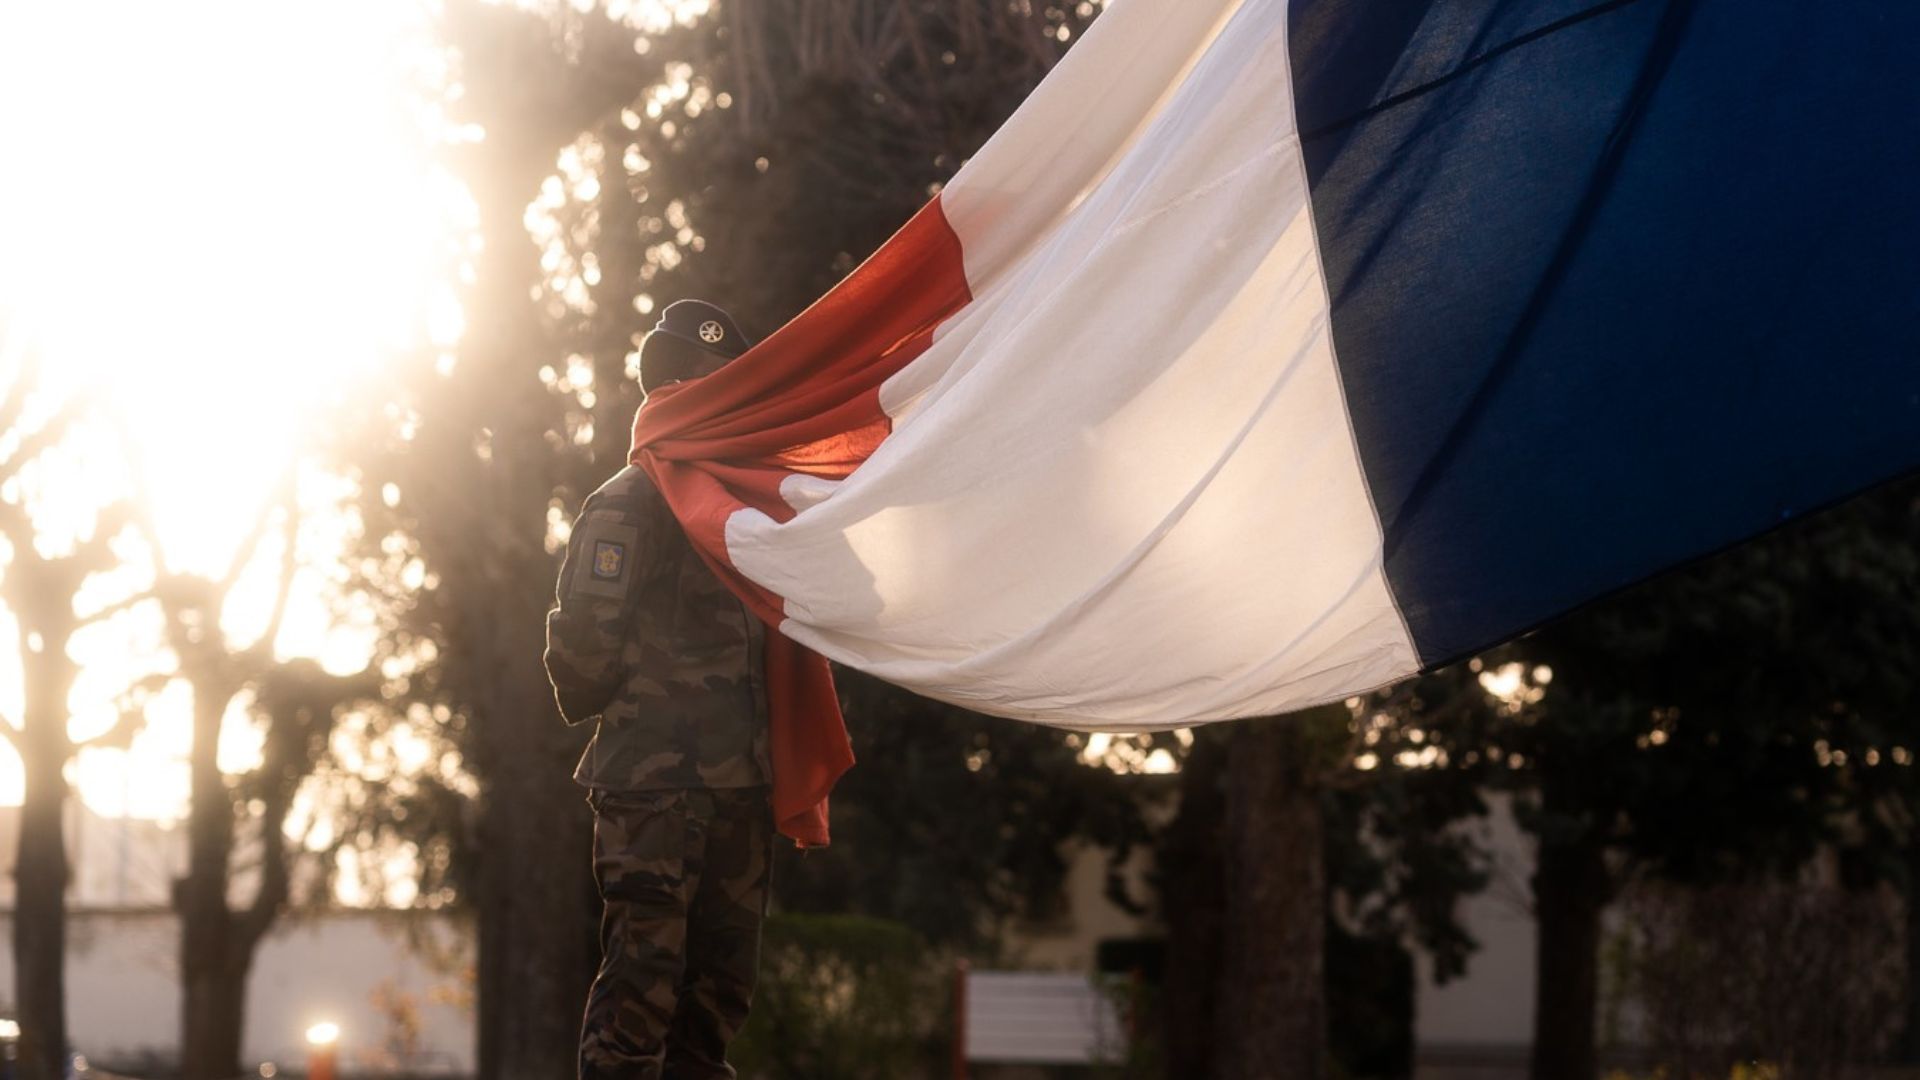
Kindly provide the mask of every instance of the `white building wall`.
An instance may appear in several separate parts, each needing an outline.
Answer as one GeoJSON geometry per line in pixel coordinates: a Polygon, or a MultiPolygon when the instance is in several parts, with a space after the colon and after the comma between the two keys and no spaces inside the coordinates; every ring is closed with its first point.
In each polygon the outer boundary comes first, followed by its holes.
{"type": "MultiPolygon", "coordinates": [[[[323,1020],[340,1024],[342,1060],[376,1068],[403,1065],[415,1071],[466,1074],[472,1071],[475,1042],[471,1004],[472,938],[468,927],[451,917],[427,913],[337,912],[283,920],[260,945],[250,984],[243,1050],[246,1063],[303,1061],[305,1029],[323,1020]],[[378,1006],[381,997],[413,1006],[420,1030],[407,1055],[389,1011],[378,1006]]],[[[67,972],[69,1035],[76,1050],[97,1062],[134,1059],[146,1053],[175,1054],[179,1034],[178,922],[169,912],[81,912],[70,914],[67,972]]],[[[0,1001],[13,1001],[11,913],[0,915],[0,1001]]]]}
{"type": "MultiPolygon", "coordinates": [[[[306,1028],[324,1019],[342,1026],[342,1059],[376,1068],[394,1063],[399,1046],[390,1014],[396,1006],[416,1009],[420,1030],[406,1065],[419,1072],[471,1073],[475,1047],[471,984],[475,953],[471,929],[456,917],[428,912],[341,909],[283,917],[259,946],[250,982],[243,1054],[249,1063],[302,1061],[306,1028]]],[[[185,869],[185,829],[178,823],[99,817],[75,799],[66,806],[65,833],[74,880],[68,890],[67,1013],[73,1047],[91,1060],[104,1063],[154,1053],[171,1060],[177,1054],[181,1000],[178,975],[179,923],[168,909],[172,883],[185,869]]],[[[11,1014],[14,999],[12,945],[13,867],[19,808],[0,806],[0,1013],[11,1014]]],[[[249,898],[254,887],[251,873],[235,882],[236,900],[249,898]]]]}
{"type": "Polygon", "coordinates": [[[1479,946],[1468,958],[1466,973],[1439,986],[1434,982],[1432,957],[1416,947],[1413,951],[1416,975],[1415,1030],[1418,1080],[1495,1080],[1523,1076],[1531,1045],[1536,967],[1537,935],[1529,885],[1536,861],[1533,841],[1520,829],[1513,815],[1510,796],[1490,793],[1488,817],[1470,827],[1490,860],[1491,879],[1487,889],[1463,901],[1458,917],[1479,946]]]}

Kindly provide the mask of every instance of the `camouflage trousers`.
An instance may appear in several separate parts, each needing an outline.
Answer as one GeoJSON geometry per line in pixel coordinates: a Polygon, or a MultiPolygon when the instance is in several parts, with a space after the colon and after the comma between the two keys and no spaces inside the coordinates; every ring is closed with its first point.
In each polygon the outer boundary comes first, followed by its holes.
{"type": "Polygon", "coordinates": [[[592,792],[595,814],[594,873],[605,906],[600,931],[602,961],[586,1005],[579,1058],[579,1080],[704,1080],[737,1075],[725,1060],[727,1045],[745,1023],[756,978],[761,927],[769,896],[773,830],[767,788],[592,792]]]}

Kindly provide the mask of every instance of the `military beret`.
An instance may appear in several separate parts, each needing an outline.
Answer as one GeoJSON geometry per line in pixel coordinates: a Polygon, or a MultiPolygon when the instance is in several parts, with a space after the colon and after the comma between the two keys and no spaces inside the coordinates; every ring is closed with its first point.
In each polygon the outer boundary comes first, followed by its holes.
{"type": "Polygon", "coordinates": [[[738,357],[752,345],[733,318],[720,307],[702,300],[690,299],[676,301],[666,306],[652,332],[683,340],[705,351],[730,359],[738,357]]]}

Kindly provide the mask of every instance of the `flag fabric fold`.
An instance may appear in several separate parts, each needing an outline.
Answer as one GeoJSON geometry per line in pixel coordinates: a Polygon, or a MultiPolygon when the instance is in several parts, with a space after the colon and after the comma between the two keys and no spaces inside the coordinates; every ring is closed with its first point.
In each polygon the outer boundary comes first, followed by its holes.
{"type": "Polygon", "coordinates": [[[980,712],[1086,729],[1150,729],[1285,711],[1358,693],[1495,643],[1587,601],[1920,465],[1920,204],[1906,189],[1920,169],[1920,90],[1902,73],[1920,9],[1888,0],[1844,0],[1815,10],[1781,0],[1429,1],[1383,7],[1358,0],[1116,0],[1032,96],[926,208],[830,294],[717,375],[658,393],[636,418],[634,461],[649,471],[709,562],[792,647],[775,798],[795,822],[812,812],[850,760],[823,656],[980,712]]]}

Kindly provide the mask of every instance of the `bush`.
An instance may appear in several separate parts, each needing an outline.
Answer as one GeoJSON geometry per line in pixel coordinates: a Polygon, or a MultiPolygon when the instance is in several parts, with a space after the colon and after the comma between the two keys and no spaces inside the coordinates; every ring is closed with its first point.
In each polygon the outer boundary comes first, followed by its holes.
{"type": "Polygon", "coordinates": [[[730,1055],[742,1076],[773,1080],[891,1080],[924,1072],[938,1059],[951,991],[948,965],[912,931],[894,922],[855,916],[785,914],[771,917],[765,925],[759,978],[749,1022],[730,1055]]]}

